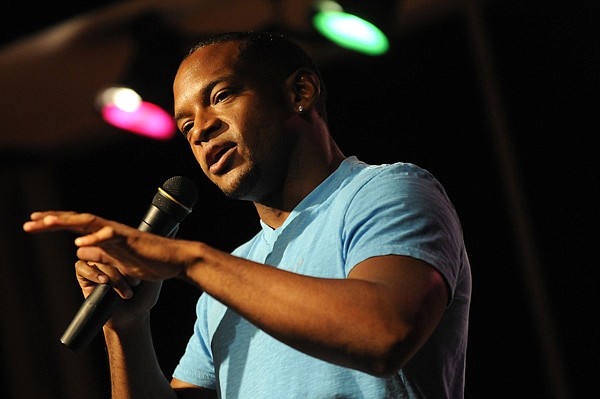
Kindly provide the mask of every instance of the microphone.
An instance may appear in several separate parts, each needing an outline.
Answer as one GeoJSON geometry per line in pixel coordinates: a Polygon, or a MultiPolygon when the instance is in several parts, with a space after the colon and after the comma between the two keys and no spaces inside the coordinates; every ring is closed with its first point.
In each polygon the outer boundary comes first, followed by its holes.
{"type": "MultiPolygon", "coordinates": [[[[144,217],[139,225],[138,230],[172,238],[176,235],[180,224],[191,211],[197,200],[198,195],[196,187],[190,179],[182,176],[174,176],[164,182],[155,195],[144,217]]],[[[74,352],[78,353],[85,349],[110,317],[113,311],[122,299],[114,290],[110,284],[98,284],[86,299],[60,339],[62,343],[74,352]]]]}

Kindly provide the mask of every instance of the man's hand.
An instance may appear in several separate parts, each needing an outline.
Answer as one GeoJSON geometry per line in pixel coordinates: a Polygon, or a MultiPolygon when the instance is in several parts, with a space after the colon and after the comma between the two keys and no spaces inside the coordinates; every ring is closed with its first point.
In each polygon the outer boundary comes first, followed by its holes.
{"type": "Polygon", "coordinates": [[[114,327],[125,325],[147,313],[157,301],[162,280],[177,277],[183,272],[183,264],[177,261],[173,255],[177,253],[175,240],[169,239],[141,231],[128,226],[87,213],[80,213],[61,211],[33,212],[30,220],[22,226],[26,232],[34,233],[65,230],[83,234],[75,239],[78,260],[75,266],[77,278],[85,298],[89,295],[97,284],[111,284],[121,297],[127,299],[136,297],[128,301],[115,312],[108,325],[114,327]]]}

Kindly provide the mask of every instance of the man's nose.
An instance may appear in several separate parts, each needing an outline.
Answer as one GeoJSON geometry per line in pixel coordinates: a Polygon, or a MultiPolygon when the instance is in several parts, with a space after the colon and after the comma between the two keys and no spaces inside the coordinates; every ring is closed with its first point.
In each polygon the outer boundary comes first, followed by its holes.
{"type": "Polygon", "coordinates": [[[210,140],[221,127],[223,122],[218,118],[210,114],[205,114],[202,119],[198,118],[199,120],[195,123],[192,134],[192,143],[199,145],[210,140]]]}

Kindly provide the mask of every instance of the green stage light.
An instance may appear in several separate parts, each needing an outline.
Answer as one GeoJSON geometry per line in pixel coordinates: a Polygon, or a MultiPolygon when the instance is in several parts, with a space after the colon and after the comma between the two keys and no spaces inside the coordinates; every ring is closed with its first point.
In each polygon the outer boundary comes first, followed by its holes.
{"type": "Polygon", "coordinates": [[[338,45],[342,47],[369,55],[376,56],[386,53],[389,49],[389,42],[385,34],[373,24],[355,15],[344,12],[341,6],[337,3],[333,1],[320,1],[316,7],[316,12],[313,17],[313,23],[316,29],[324,36],[338,45]]]}

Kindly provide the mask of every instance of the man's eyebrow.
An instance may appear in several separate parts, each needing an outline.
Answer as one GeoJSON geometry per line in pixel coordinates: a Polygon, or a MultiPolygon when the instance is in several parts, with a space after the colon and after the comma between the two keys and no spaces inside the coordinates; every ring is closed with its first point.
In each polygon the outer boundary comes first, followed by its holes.
{"type": "MultiPolygon", "coordinates": [[[[210,82],[204,87],[199,91],[201,99],[203,103],[209,103],[210,94],[216,85],[231,78],[231,76],[224,76],[216,79],[210,82]]],[[[173,118],[176,121],[183,118],[188,115],[185,113],[180,112],[175,114],[173,118]]]]}

